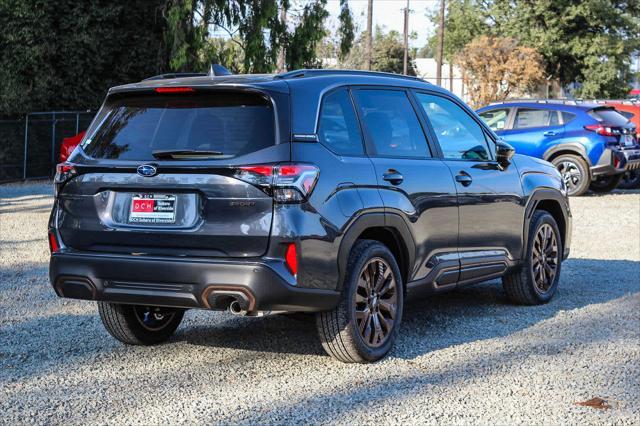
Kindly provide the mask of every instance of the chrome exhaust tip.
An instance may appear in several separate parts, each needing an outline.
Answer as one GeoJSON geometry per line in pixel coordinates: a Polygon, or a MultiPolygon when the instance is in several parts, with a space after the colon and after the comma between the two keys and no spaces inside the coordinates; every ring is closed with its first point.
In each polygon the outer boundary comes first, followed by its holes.
{"type": "Polygon", "coordinates": [[[232,314],[240,316],[245,316],[247,315],[247,311],[242,309],[241,305],[240,304],[237,300],[235,300],[231,302],[229,306],[229,310],[232,314]]]}

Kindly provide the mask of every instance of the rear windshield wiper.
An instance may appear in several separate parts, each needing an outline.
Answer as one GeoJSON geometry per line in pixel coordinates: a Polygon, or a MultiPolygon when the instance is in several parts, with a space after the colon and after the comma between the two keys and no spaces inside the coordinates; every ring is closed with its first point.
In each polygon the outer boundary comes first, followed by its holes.
{"type": "Polygon", "coordinates": [[[225,154],[219,151],[193,150],[155,150],[151,152],[153,156],[158,159],[197,159],[217,157],[224,156],[225,154]]]}

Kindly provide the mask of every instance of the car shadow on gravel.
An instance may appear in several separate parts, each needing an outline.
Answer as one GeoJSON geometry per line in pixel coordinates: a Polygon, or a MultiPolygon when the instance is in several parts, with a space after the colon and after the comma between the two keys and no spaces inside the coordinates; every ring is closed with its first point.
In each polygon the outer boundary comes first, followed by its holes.
{"type": "MultiPolygon", "coordinates": [[[[479,340],[502,337],[529,327],[554,316],[561,311],[580,308],[592,304],[604,303],[628,294],[640,291],[640,285],[636,282],[640,274],[640,262],[621,260],[569,259],[563,263],[563,269],[558,294],[549,304],[538,306],[517,306],[509,302],[498,280],[462,288],[454,292],[406,302],[401,332],[391,356],[410,360],[425,353],[451,346],[479,340]]],[[[247,318],[235,317],[214,326],[198,325],[183,329],[178,337],[190,344],[265,352],[311,355],[324,355],[317,334],[313,317],[280,315],[258,318],[247,318]]]]}

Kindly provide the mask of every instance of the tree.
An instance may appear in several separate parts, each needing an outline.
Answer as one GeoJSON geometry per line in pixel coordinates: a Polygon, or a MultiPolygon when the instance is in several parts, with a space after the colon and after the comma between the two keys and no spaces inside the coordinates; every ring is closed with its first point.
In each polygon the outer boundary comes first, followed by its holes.
{"type": "Polygon", "coordinates": [[[339,17],[339,25],[338,32],[340,36],[340,47],[338,56],[341,61],[346,58],[352,48],[355,37],[355,28],[351,11],[348,4],[348,0],[340,0],[340,5],[341,11],[339,17]]]}
{"type": "Polygon", "coordinates": [[[640,1],[634,0],[450,0],[445,35],[445,55],[458,51],[472,39],[484,34],[499,37],[507,37],[517,39],[521,45],[534,48],[543,56],[545,63],[545,75],[559,81],[563,87],[575,82],[579,85],[574,95],[588,97],[611,97],[622,96],[628,89],[626,80],[629,73],[631,52],[640,49],[640,1]]]}
{"type": "MultiPolygon", "coordinates": [[[[398,32],[393,30],[385,34],[380,27],[376,27],[372,47],[371,70],[376,71],[389,72],[403,74],[403,67],[404,49],[402,35],[398,32]]],[[[366,69],[367,64],[366,45],[366,31],[360,35],[346,60],[342,64],[345,68],[362,69],[366,69]]],[[[413,58],[413,51],[409,51],[409,58],[408,75],[416,76],[413,58]]],[[[411,37],[415,37],[414,32],[411,37]]]]}
{"type": "Polygon", "coordinates": [[[1,0],[0,5],[0,63],[0,115],[20,114],[31,111],[61,109],[72,110],[96,109],[101,103],[109,87],[139,80],[165,71],[168,67],[165,54],[164,25],[161,10],[165,0],[115,0],[107,2],[80,2],[73,0],[61,0],[54,2],[46,0],[1,0]]]}
{"type": "Polygon", "coordinates": [[[252,73],[271,72],[277,67],[278,54],[283,48],[289,67],[310,66],[317,65],[314,52],[317,44],[324,36],[323,23],[328,14],[326,10],[326,0],[310,0],[299,10],[292,10],[289,0],[173,0],[169,5],[167,12],[168,35],[185,33],[172,47],[170,54],[172,59],[171,64],[173,69],[181,70],[190,65],[198,68],[191,71],[207,69],[209,61],[215,57],[212,51],[205,48],[208,33],[207,29],[212,27],[225,30],[242,52],[243,63],[241,68],[246,72],[252,73]],[[173,12],[174,8],[182,9],[186,1],[188,12],[173,12]],[[286,19],[281,19],[281,13],[284,9],[286,19]],[[179,15],[179,20],[171,18],[179,15]],[[185,36],[192,33],[194,37],[185,36]],[[188,52],[187,57],[182,52],[188,52]]]}
{"type": "Polygon", "coordinates": [[[544,67],[541,55],[532,48],[519,46],[515,39],[498,37],[480,36],[465,47],[454,60],[462,67],[464,83],[468,89],[472,105],[477,108],[494,101],[505,99],[513,94],[522,94],[531,89],[543,79],[544,67]]]}
{"type": "Polygon", "coordinates": [[[287,63],[289,69],[305,68],[317,68],[321,65],[316,56],[316,48],[325,36],[324,21],[329,15],[326,9],[326,0],[321,0],[309,3],[304,7],[301,15],[298,19],[297,24],[292,34],[287,37],[286,57],[287,63]]]}

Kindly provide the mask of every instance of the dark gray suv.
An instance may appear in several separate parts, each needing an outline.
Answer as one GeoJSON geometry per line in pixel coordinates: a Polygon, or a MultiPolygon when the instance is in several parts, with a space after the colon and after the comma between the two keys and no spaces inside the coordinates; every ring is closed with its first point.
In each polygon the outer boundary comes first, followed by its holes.
{"type": "Polygon", "coordinates": [[[344,362],[369,362],[383,357],[391,348],[400,328],[404,300],[501,277],[507,297],[516,302],[530,305],[548,302],[556,290],[563,260],[568,256],[571,237],[571,214],[562,178],[549,162],[515,154],[457,97],[420,79],[380,73],[327,70],[301,70],[278,75],[159,77],[111,89],[79,148],[57,169],[55,202],[49,223],[50,280],[58,296],[97,301],[103,324],[114,337],[128,344],[155,344],[167,340],[177,328],[186,309],[228,310],[237,315],[257,315],[267,312],[315,312],[321,342],[330,355],[344,362]]]}

